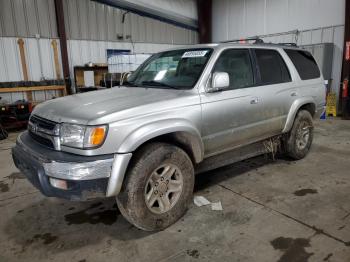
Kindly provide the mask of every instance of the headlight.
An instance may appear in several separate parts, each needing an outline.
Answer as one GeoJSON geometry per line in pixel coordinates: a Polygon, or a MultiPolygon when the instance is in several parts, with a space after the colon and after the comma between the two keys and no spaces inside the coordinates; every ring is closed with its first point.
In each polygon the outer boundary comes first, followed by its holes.
{"type": "Polygon", "coordinates": [[[61,145],[72,147],[81,148],[90,148],[97,147],[103,144],[107,133],[107,125],[99,126],[85,126],[72,124],[68,124],[62,123],[60,129],[60,139],[61,145]]]}

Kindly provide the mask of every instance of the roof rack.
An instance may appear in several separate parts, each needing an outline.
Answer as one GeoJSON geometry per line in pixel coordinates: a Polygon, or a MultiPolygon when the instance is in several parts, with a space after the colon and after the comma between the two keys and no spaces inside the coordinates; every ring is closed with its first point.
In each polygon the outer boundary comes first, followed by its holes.
{"type": "Polygon", "coordinates": [[[249,37],[251,38],[242,39],[238,39],[230,40],[222,41],[219,43],[229,43],[240,42],[255,41],[254,44],[260,44],[265,42],[260,38],[258,37],[249,37]]]}
{"type": "Polygon", "coordinates": [[[289,42],[285,43],[278,43],[278,45],[283,45],[296,47],[299,46],[295,43],[289,42]]]}
{"type": "Polygon", "coordinates": [[[235,43],[239,42],[244,43],[250,41],[254,41],[253,44],[258,44],[275,45],[281,45],[294,47],[298,47],[296,43],[289,42],[283,43],[273,43],[269,42],[269,43],[262,41],[264,40],[258,37],[251,37],[249,38],[244,39],[240,39],[230,40],[222,41],[219,43],[235,43]]]}

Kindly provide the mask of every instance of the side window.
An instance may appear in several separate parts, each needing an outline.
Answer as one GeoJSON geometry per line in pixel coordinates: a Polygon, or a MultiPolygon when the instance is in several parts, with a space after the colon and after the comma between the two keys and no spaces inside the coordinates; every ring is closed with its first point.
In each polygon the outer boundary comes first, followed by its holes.
{"type": "Polygon", "coordinates": [[[230,89],[237,89],[252,86],[254,82],[254,78],[253,73],[249,51],[240,49],[229,49],[222,52],[216,63],[214,67],[213,72],[225,72],[229,74],[230,84],[230,89]]]}
{"type": "Polygon", "coordinates": [[[255,52],[260,73],[261,80],[261,84],[265,85],[289,82],[291,81],[291,77],[288,69],[283,59],[279,53],[275,50],[263,49],[255,49],[255,52]]]}
{"type": "Polygon", "coordinates": [[[314,79],[320,77],[320,72],[316,62],[313,57],[310,53],[306,51],[289,49],[285,49],[285,51],[292,61],[302,80],[314,79]]]}

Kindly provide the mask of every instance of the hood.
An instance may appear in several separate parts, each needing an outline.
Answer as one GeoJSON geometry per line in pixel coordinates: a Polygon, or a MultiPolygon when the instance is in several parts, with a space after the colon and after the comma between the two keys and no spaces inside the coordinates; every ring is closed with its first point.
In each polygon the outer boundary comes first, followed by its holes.
{"type": "Polygon", "coordinates": [[[121,87],[72,95],[47,101],[35,107],[33,114],[59,123],[63,122],[81,124],[101,124],[105,116],[109,116],[113,114],[114,118],[108,120],[116,121],[137,115],[150,113],[171,107],[179,106],[179,101],[185,101],[181,98],[190,94],[194,95],[192,90],[177,90],[153,88],[125,87],[121,87]],[[169,100],[180,100],[170,104],[169,100]],[[151,104],[158,104],[153,106],[148,106],[151,104]]]}

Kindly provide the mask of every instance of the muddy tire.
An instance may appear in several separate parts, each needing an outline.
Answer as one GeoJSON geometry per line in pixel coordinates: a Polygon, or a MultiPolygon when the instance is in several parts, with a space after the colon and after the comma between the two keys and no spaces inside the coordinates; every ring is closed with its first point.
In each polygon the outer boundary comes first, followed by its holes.
{"type": "Polygon", "coordinates": [[[131,223],[142,230],[151,231],[163,230],[177,221],[185,214],[192,200],[194,181],[194,169],[190,158],[183,150],[175,146],[164,143],[152,143],[144,146],[139,150],[134,155],[125,179],[121,193],[117,197],[117,204],[122,215],[131,223]]]}
{"type": "Polygon", "coordinates": [[[301,110],[298,112],[291,130],[288,134],[285,140],[285,154],[293,159],[298,160],[304,158],[308,153],[310,149],[312,143],[313,137],[313,122],[312,117],[309,111],[301,110]]]}

